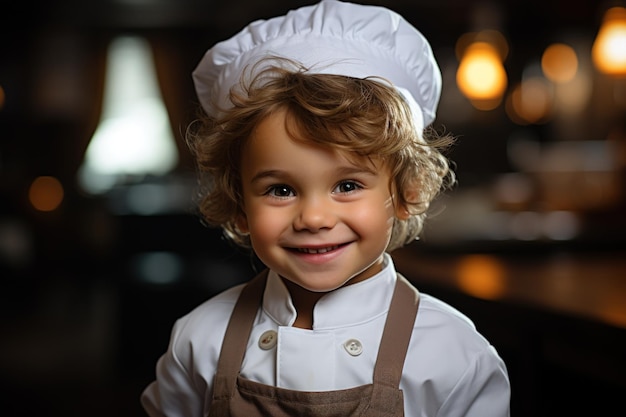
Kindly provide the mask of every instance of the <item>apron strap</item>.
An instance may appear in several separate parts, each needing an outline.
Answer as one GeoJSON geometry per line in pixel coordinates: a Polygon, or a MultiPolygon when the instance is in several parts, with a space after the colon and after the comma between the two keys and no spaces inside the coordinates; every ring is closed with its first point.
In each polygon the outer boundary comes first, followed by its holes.
{"type": "Polygon", "coordinates": [[[226,332],[223,340],[214,381],[213,398],[229,398],[233,395],[243,359],[246,351],[247,343],[242,343],[242,338],[250,334],[253,326],[254,320],[260,307],[268,273],[267,269],[257,275],[244,286],[232,312],[226,332]],[[225,346],[229,348],[225,353],[225,346]]]}
{"type": "Polygon", "coordinates": [[[397,279],[379,349],[373,377],[374,382],[398,388],[400,384],[405,359],[408,349],[419,305],[419,291],[413,286],[401,275],[397,273],[397,279]]]}
{"type": "MultiPolygon", "coordinates": [[[[419,305],[419,292],[401,275],[397,273],[397,279],[379,349],[373,376],[374,383],[378,383],[388,386],[399,388],[403,367],[419,305]]],[[[223,341],[214,381],[213,394],[213,399],[230,398],[234,394],[236,383],[245,354],[247,343],[242,343],[242,336],[250,334],[257,313],[262,301],[268,270],[265,270],[252,279],[242,290],[231,316],[223,341]],[[228,351],[224,350],[228,345],[228,351]]]]}

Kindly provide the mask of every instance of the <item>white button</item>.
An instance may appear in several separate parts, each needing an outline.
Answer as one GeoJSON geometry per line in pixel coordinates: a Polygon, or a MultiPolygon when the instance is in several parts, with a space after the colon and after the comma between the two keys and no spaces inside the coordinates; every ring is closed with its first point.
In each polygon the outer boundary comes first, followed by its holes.
{"type": "Polygon", "coordinates": [[[266,350],[272,349],[276,345],[277,341],[277,332],[273,330],[269,330],[267,331],[266,331],[260,336],[258,344],[261,349],[266,350]]]}
{"type": "Polygon", "coordinates": [[[350,339],[344,343],[344,347],[349,354],[353,356],[357,356],[361,354],[363,350],[363,349],[362,345],[360,341],[356,339],[350,339]]]}

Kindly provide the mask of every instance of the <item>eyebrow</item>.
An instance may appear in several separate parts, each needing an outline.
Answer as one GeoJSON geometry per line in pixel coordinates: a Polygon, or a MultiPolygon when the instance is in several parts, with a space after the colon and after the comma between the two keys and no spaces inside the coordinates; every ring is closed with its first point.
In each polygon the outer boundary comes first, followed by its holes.
{"type": "Polygon", "coordinates": [[[280,177],[284,175],[284,171],[278,170],[265,170],[257,173],[251,178],[250,183],[254,183],[261,180],[265,178],[278,177],[280,177]]]}
{"type": "MultiPolygon", "coordinates": [[[[351,166],[343,166],[338,168],[335,172],[336,175],[342,177],[349,177],[353,175],[365,175],[376,176],[377,172],[373,169],[369,167],[363,166],[351,166]]],[[[254,183],[263,179],[268,178],[272,178],[288,176],[290,175],[287,172],[282,170],[273,170],[264,170],[257,173],[251,178],[250,182],[254,183]]]]}

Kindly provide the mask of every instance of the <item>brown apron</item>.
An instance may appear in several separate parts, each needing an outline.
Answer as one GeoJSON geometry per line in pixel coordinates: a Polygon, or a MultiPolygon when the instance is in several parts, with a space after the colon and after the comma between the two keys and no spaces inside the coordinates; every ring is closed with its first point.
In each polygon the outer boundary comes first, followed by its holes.
{"type": "Polygon", "coordinates": [[[365,417],[404,416],[403,394],[399,387],[403,366],[419,304],[419,293],[405,278],[399,275],[396,284],[385,325],[374,371],[373,383],[352,388],[334,391],[311,392],[290,390],[263,384],[243,378],[239,374],[246,348],[248,338],[242,335],[249,335],[262,300],[267,274],[267,270],[257,276],[244,287],[232,314],[223,342],[213,386],[213,397],[208,417],[244,417],[267,416],[277,417],[298,416],[360,416],[365,417]]]}

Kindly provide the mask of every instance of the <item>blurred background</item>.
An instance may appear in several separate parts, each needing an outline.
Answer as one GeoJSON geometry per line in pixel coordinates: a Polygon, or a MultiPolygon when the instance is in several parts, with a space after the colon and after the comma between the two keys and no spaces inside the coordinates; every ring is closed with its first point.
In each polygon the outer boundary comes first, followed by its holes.
{"type": "MultiPolygon", "coordinates": [[[[3,416],[141,416],[139,393],[154,377],[154,363],[165,350],[173,321],[218,291],[250,278],[258,264],[251,256],[223,241],[220,231],[204,227],[195,213],[196,171],[183,139],[184,130],[199,113],[190,73],[211,44],[231,36],[252,20],[271,17],[313,1],[256,0],[55,0],[15,2],[3,5],[0,45],[0,408],[3,416]]],[[[443,92],[435,127],[460,138],[448,155],[456,164],[459,186],[439,198],[421,239],[394,254],[398,268],[423,291],[438,296],[468,314],[505,359],[511,376],[513,416],[601,415],[624,408],[626,389],[626,280],[626,11],[623,1],[514,0],[503,2],[476,0],[383,0],[362,2],[385,5],[401,13],[429,38],[443,73],[443,92]]]]}

